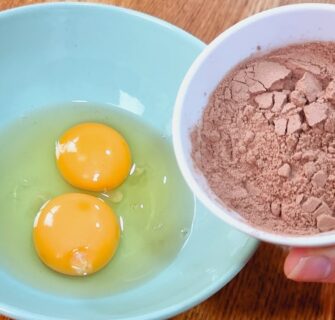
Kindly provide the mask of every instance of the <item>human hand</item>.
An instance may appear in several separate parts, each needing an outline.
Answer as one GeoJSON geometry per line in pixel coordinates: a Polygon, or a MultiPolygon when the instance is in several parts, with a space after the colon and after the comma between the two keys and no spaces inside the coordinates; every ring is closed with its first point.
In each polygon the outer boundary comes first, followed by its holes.
{"type": "Polygon", "coordinates": [[[285,275],[290,279],[297,281],[304,282],[322,282],[335,283],[335,246],[331,247],[319,248],[295,248],[291,249],[285,261],[284,268],[285,275]]]}

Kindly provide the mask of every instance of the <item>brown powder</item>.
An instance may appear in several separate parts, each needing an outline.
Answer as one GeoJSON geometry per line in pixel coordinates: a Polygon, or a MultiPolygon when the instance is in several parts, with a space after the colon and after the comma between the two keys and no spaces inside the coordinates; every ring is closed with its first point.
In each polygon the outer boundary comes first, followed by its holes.
{"type": "Polygon", "coordinates": [[[201,121],[191,134],[193,146],[192,155],[196,166],[204,174],[209,186],[224,204],[240,213],[250,223],[272,231],[296,234],[308,234],[335,229],[334,211],[335,207],[335,43],[315,42],[286,47],[247,61],[241,64],[225,77],[213,93],[205,110],[201,121]]]}

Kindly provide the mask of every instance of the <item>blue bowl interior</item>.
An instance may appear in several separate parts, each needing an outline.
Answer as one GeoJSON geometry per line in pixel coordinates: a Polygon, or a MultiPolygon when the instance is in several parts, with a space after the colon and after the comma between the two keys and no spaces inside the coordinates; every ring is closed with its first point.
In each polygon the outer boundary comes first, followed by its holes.
{"type": "MultiPolygon", "coordinates": [[[[158,129],[165,135],[170,136],[172,109],[178,88],[187,69],[205,45],[200,41],[179,29],[157,19],[131,11],[108,6],[58,3],[54,4],[29,6],[0,13],[0,125],[21,114],[40,107],[71,101],[85,101],[109,104],[140,115],[144,121],[158,129]]],[[[186,245],[171,265],[157,276],[141,286],[120,294],[94,299],[74,299],[56,296],[30,288],[0,270],[0,312],[17,318],[32,319],[160,319],[176,314],[200,302],[223,286],[240,270],[256,247],[256,241],[225,225],[198,203],[193,230],[186,245]]]]}

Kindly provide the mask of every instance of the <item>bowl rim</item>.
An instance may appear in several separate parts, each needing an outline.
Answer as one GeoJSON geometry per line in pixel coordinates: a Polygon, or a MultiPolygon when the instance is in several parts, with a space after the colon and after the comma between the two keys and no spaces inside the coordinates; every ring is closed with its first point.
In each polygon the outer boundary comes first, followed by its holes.
{"type": "Polygon", "coordinates": [[[175,31],[181,34],[187,38],[197,46],[202,47],[206,45],[206,44],[190,32],[187,31],[163,19],[154,16],[147,13],[135,10],[130,8],[119,6],[112,4],[101,3],[95,2],[80,2],[71,0],[64,2],[50,2],[36,3],[26,4],[2,10],[0,10],[0,19],[7,18],[11,16],[15,16],[19,14],[25,14],[36,10],[51,9],[83,7],[98,9],[108,10],[116,12],[120,12],[128,14],[132,16],[137,17],[146,21],[153,22],[160,26],[172,31],[175,31]]]}
{"type": "MultiPolygon", "coordinates": [[[[78,2],[71,1],[67,2],[61,2],[41,3],[25,5],[0,11],[0,20],[10,17],[37,11],[38,10],[59,9],[63,8],[67,9],[81,7],[104,10],[108,10],[125,14],[153,23],[159,26],[177,33],[181,35],[193,45],[201,50],[205,47],[205,43],[190,33],[162,19],[152,16],[148,14],[131,9],[108,4],[83,2],[78,2]]],[[[191,308],[207,299],[222,288],[226,284],[239,273],[256,250],[258,246],[256,239],[250,238],[246,240],[245,249],[246,253],[243,256],[243,261],[239,263],[238,267],[234,266],[229,269],[226,273],[213,283],[189,298],[182,301],[177,304],[142,315],[123,318],[129,320],[151,320],[166,319],[181,313],[191,308]]],[[[28,311],[14,305],[2,304],[0,301],[0,312],[4,315],[15,319],[44,320],[65,320],[70,318],[63,318],[46,315],[28,311]]]]}
{"type": "Polygon", "coordinates": [[[295,12],[322,10],[327,12],[332,11],[335,15],[335,4],[311,3],[295,4],[287,5],[266,10],[251,16],[237,23],[220,34],[204,49],[193,63],[185,76],[181,85],[176,99],[173,116],[172,127],[174,152],[181,172],[185,180],[198,199],[214,214],[231,226],[251,236],[263,241],[280,245],[302,247],[310,247],[325,246],[335,244],[335,232],[315,235],[305,235],[297,236],[278,234],[256,228],[229,215],[224,207],[213,201],[201,187],[194,175],[195,169],[191,170],[193,163],[189,163],[185,154],[186,153],[182,144],[182,127],[181,118],[184,107],[185,97],[191,83],[198,71],[205,62],[208,56],[218,48],[227,38],[254,23],[258,21],[272,16],[295,12]]]}

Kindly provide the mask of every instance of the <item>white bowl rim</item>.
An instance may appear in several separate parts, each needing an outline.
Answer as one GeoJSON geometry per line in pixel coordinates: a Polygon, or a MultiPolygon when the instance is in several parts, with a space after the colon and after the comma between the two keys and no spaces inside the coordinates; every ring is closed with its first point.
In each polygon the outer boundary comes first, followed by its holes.
{"type": "Polygon", "coordinates": [[[245,233],[260,240],[271,243],[282,245],[300,247],[310,247],[325,246],[335,244],[335,233],[326,233],[314,235],[305,235],[297,236],[274,233],[256,228],[233,217],[225,212],[226,211],[223,207],[211,200],[207,193],[202,190],[189,167],[194,164],[187,161],[181,141],[181,118],[184,102],[184,97],[193,78],[208,56],[232,34],[237,32],[258,20],[272,16],[285,13],[291,13],[295,11],[311,11],[318,10],[331,11],[335,13],[335,4],[311,3],[304,4],[292,4],[266,10],[251,16],[239,22],[226,30],[211,42],[202,52],[193,63],[185,76],[181,85],[176,99],[173,116],[172,126],[174,151],[180,169],[185,180],[198,199],[213,213],[225,222],[245,233]]]}

